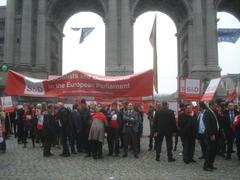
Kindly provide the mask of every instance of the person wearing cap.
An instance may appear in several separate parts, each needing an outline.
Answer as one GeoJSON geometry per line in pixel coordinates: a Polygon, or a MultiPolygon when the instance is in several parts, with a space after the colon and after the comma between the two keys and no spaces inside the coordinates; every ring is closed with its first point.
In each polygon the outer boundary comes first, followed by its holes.
{"type": "Polygon", "coordinates": [[[117,156],[119,155],[119,144],[120,134],[121,120],[121,116],[119,111],[118,110],[117,103],[115,102],[113,103],[112,103],[111,107],[107,114],[108,114],[108,122],[109,124],[107,138],[108,142],[109,156],[112,156],[113,154],[114,151],[116,157],[117,156]]]}
{"type": "Polygon", "coordinates": [[[92,123],[90,128],[88,140],[89,140],[91,145],[91,149],[92,155],[94,159],[102,159],[102,145],[104,140],[105,132],[105,128],[108,124],[107,122],[107,118],[103,112],[103,109],[101,105],[100,104],[96,106],[96,111],[92,117],[92,123]]]}
{"type": "Polygon", "coordinates": [[[137,142],[137,133],[139,125],[139,120],[137,112],[134,110],[132,102],[128,104],[128,109],[123,114],[123,128],[124,148],[124,152],[123,157],[127,157],[128,155],[128,146],[129,138],[131,138],[132,142],[133,150],[135,159],[136,158],[138,158],[138,151],[139,153],[137,142]]]}

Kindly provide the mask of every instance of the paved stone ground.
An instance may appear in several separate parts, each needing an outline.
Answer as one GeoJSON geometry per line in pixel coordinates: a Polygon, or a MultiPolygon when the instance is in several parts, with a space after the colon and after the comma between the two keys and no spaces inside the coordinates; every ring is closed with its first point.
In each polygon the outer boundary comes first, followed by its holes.
{"type": "MultiPolygon", "coordinates": [[[[57,155],[61,153],[61,150],[54,147],[52,152],[56,155],[47,159],[42,156],[42,149],[38,144],[36,148],[32,148],[31,143],[28,144],[27,148],[23,148],[22,145],[18,145],[15,138],[11,137],[7,142],[7,152],[4,154],[0,154],[0,180],[16,179],[23,180],[30,180],[34,179],[39,180],[62,179],[64,180],[73,179],[86,179],[107,180],[112,179],[117,180],[121,179],[126,180],[144,179],[145,180],[149,179],[156,180],[154,179],[165,180],[181,180],[185,179],[194,180],[201,180],[205,179],[212,180],[220,180],[218,179],[229,180],[231,179],[236,180],[240,179],[240,161],[238,161],[236,155],[234,154],[231,161],[227,161],[220,157],[217,157],[215,166],[219,169],[213,172],[206,172],[202,170],[203,160],[198,160],[200,153],[199,145],[197,144],[195,156],[198,163],[187,165],[183,163],[182,158],[179,154],[181,151],[181,144],[178,145],[178,150],[174,153],[174,157],[178,160],[175,162],[167,162],[165,143],[164,145],[160,162],[155,162],[155,155],[154,151],[148,152],[148,139],[146,136],[142,138],[142,150],[139,159],[135,159],[131,153],[129,154],[128,158],[116,157],[107,157],[107,145],[105,141],[104,150],[104,158],[101,160],[94,160],[91,158],[84,158],[84,154],[73,155],[68,158],[64,158],[57,155]]],[[[144,132],[145,135],[149,133],[146,122],[144,132]]]]}

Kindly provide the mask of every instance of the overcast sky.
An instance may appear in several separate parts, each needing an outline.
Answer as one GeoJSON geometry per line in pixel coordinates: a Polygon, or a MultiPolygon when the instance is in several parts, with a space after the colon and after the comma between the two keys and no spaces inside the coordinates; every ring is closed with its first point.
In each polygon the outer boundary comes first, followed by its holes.
{"type": "MultiPolygon", "coordinates": [[[[105,26],[101,17],[93,13],[79,13],[72,16],[66,23],[63,32],[65,36],[63,39],[63,73],[66,73],[76,69],[97,74],[104,75],[105,71],[105,26]],[[73,31],[70,27],[95,27],[95,29],[85,40],[82,44],[79,45],[80,31],[73,31]]],[[[176,33],[176,28],[174,22],[165,14],[158,12],[157,27],[157,41],[158,63],[159,93],[173,93],[177,88],[177,43],[175,35],[176,33]]],[[[152,68],[152,48],[149,42],[149,37],[156,12],[147,12],[138,17],[134,25],[134,72],[140,72],[152,68]]],[[[222,69],[222,74],[233,73],[240,73],[240,39],[234,44],[222,42],[218,44],[219,60],[219,64],[222,69]]],[[[225,13],[218,13],[218,28],[240,28],[240,23],[236,18],[229,14],[225,13]]],[[[0,0],[0,5],[4,5],[7,0],[0,0]]]]}
{"type": "MultiPolygon", "coordinates": [[[[105,41],[105,28],[101,17],[93,13],[78,13],[71,17],[66,23],[63,31],[65,35],[63,42],[63,72],[66,73],[72,70],[77,69],[98,74],[104,75],[105,70],[105,51],[104,47],[105,41]],[[81,45],[79,42],[80,32],[76,32],[71,29],[71,27],[97,27],[85,40],[81,45]]],[[[157,15],[157,39],[158,65],[159,93],[173,93],[177,88],[177,43],[175,35],[176,33],[176,28],[174,22],[165,14],[158,12],[157,15]]],[[[152,68],[152,48],[149,42],[149,37],[156,12],[147,12],[138,17],[134,25],[134,72],[140,72],[152,68]]],[[[219,50],[219,64],[222,69],[222,75],[229,73],[240,73],[240,40],[238,40],[236,44],[222,42],[218,44],[219,50]]],[[[218,28],[240,28],[240,24],[236,18],[229,14],[225,13],[218,13],[218,28]]]]}

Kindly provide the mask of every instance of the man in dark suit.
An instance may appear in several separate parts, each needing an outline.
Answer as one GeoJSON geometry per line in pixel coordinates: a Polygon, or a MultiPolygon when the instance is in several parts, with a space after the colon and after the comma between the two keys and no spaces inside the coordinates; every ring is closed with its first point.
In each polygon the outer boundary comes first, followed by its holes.
{"type": "Polygon", "coordinates": [[[53,106],[54,105],[50,104],[47,107],[47,111],[45,115],[44,114],[43,130],[44,140],[43,156],[45,157],[49,157],[53,155],[51,152],[51,145],[54,143],[56,136],[57,127],[56,122],[53,115],[53,106]]]}
{"type": "Polygon", "coordinates": [[[207,171],[212,171],[216,169],[218,169],[213,166],[213,162],[214,163],[217,151],[217,139],[219,132],[219,126],[217,118],[215,112],[214,114],[214,109],[215,111],[217,105],[214,101],[210,101],[209,103],[209,107],[205,112],[203,117],[205,128],[204,137],[205,135],[206,149],[205,160],[204,164],[203,169],[207,171]]]}
{"type": "Polygon", "coordinates": [[[179,130],[182,142],[183,148],[183,161],[187,164],[191,163],[192,162],[196,162],[193,158],[195,150],[195,142],[197,131],[197,118],[195,114],[192,109],[192,105],[188,104],[185,107],[185,112],[180,115],[179,116],[179,130]]]}
{"type": "Polygon", "coordinates": [[[231,159],[231,155],[233,151],[233,145],[234,139],[232,126],[233,124],[233,122],[235,118],[238,114],[238,113],[234,108],[234,104],[231,102],[229,102],[227,106],[227,109],[224,114],[225,120],[224,125],[224,129],[226,137],[227,143],[227,154],[226,158],[227,160],[231,159]]]}
{"type": "Polygon", "coordinates": [[[58,113],[61,125],[61,134],[63,150],[62,154],[60,154],[60,156],[67,157],[71,156],[70,155],[68,143],[70,140],[72,132],[72,126],[69,116],[70,118],[70,113],[68,109],[65,106],[64,108],[64,104],[60,102],[59,105],[59,109],[58,113]]]}
{"type": "Polygon", "coordinates": [[[165,136],[167,147],[168,161],[171,162],[176,160],[172,157],[172,152],[173,140],[172,142],[173,134],[177,132],[176,121],[175,116],[173,111],[168,109],[168,104],[167,102],[163,102],[162,104],[162,108],[157,111],[154,118],[154,130],[156,138],[156,161],[160,161],[161,146],[162,146],[163,139],[165,136]]]}

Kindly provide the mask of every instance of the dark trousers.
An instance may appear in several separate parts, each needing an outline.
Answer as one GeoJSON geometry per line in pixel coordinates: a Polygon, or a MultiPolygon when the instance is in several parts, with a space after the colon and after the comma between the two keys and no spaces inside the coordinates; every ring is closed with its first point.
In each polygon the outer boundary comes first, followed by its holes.
{"type": "Polygon", "coordinates": [[[150,131],[149,140],[149,149],[151,150],[153,147],[154,131],[153,127],[150,127],[150,131]]]}
{"type": "Polygon", "coordinates": [[[70,136],[65,132],[63,130],[61,137],[62,142],[63,150],[62,154],[69,155],[70,154],[69,149],[69,148],[68,144],[70,140],[70,136]]]}
{"type": "Polygon", "coordinates": [[[240,161],[240,139],[236,139],[237,153],[237,155],[240,161]]]}
{"type": "Polygon", "coordinates": [[[14,136],[17,137],[17,124],[15,119],[12,119],[11,122],[11,132],[13,132],[14,136]]]}
{"type": "Polygon", "coordinates": [[[90,155],[91,153],[91,145],[89,141],[88,140],[89,133],[89,129],[90,128],[86,127],[84,129],[83,127],[83,132],[81,133],[82,137],[81,135],[83,142],[83,147],[86,153],[90,155]]]}
{"type": "Polygon", "coordinates": [[[35,146],[35,136],[33,131],[33,127],[30,125],[24,125],[23,132],[22,142],[23,142],[25,146],[27,142],[28,135],[30,132],[30,137],[32,141],[33,146],[35,146]]]}
{"type": "Polygon", "coordinates": [[[228,132],[226,135],[227,147],[227,157],[231,157],[231,156],[233,149],[233,144],[234,140],[233,133],[232,132],[228,132]]]}
{"type": "Polygon", "coordinates": [[[50,139],[46,137],[45,140],[43,150],[43,155],[46,156],[50,155],[51,154],[50,150],[51,152],[51,145],[52,143],[50,139]]]}
{"type": "Polygon", "coordinates": [[[117,155],[119,154],[119,137],[120,139],[119,133],[119,129],[117,128],[109,128],[108,131],[107,141],[108,141],[109,154],[112,155],[114,151],[115,155],[117,155]]]}
{"type": "Polygon", "coordinates": [[[6,152],[6,142],[5,137],[6,139],[6,134],[7,133],[3,132],[3,137],[2,135],[3,139],[3,141],[4,142],[0,143],[0,148],[1,152],[6,152]]]}
{"type": "Polygon", "coordinates": [[[132,127],[127,127],[126,126],[125,131],[123,134],[124,144],[123,143],[124,147],[124,153],[127,154],[128,152],[128,145],[129,139],[130,137],[132,141],[132,145],[135,156],[136,155],[138,154],[138,150],[137,147],[138,149],[137,140],[137,134],[133,129],[132,127]]]}
{"type": "Polygon", "coordinates": [[[201,148],[202,154],[202,156],[205,157],[206,153],[206,144],[204,134],[198,134],[198,140],[201,148]]]}
{"type": "Polygon", "coordinates": [[[43,134],[43,130],[42,129],[38,129],[36,135],[36,142],[39,143],[39,142],[43,144],[44,144],[45,140],[43,134]]]}
{"type": "Polygon", "coordinates": [[[193,157],[195,149],[195,136],[193,135],[187,135],[189,136],[184,136],[182,137],[183,153],[183,160],[187,162],[188,162],[193,159],[193,157]]]}
{"type": "Polygon", "coordinates": [[[205,138],[206,144],[206,153],[204,165],[204,168],[208,168],[211,167],[209,168],[213,167],[213,163],[214,163],[217,151],[217,140],[213,141],[210,140],[210,136],[209,138],[205,138]]]}
{"type": "Polygon", "coordinates": [[[172,135],[170,135],[158,134],[156,140],[156,157],[159,158],[160,156],[162,146],[163,138],[165,137],[166,140],[167,150],[168,159],[171,159],[173,155],[172,154],[172,145],[173,147],[172,135]]]}
{"type": "Polygon", "coordinates": [[[93,140],[89,143],[91,143],[91,147],[92,151],[91,149],[93,157],[95,158],[99,157],[97,158],[102,158],[102,142],[100,142],[96,140],[93,140]]]}
{"type": "Polygon", "coordinates": [[[226,153],[226,149],[225,136],[223,131],[220,131],[219,134],[218,139],[217,152],[218,154],[222,154],[226,153]]]}
{"type": "Polygon", "coordinates": [[[23,140],[23,127],[24,127],[23,123],[18,123],[18,124],[17,128],[18,126],[17,130],[18,142],[19,143],[21,143],[23,140]]]}
{"type": "Polygon", "coordinates": [[[137,146],[138,153],[140,153],[141,147],[141,140],[143,129],[141,128],[139,128],[137,134],[137,142],[138,148],[137,146]]]}

